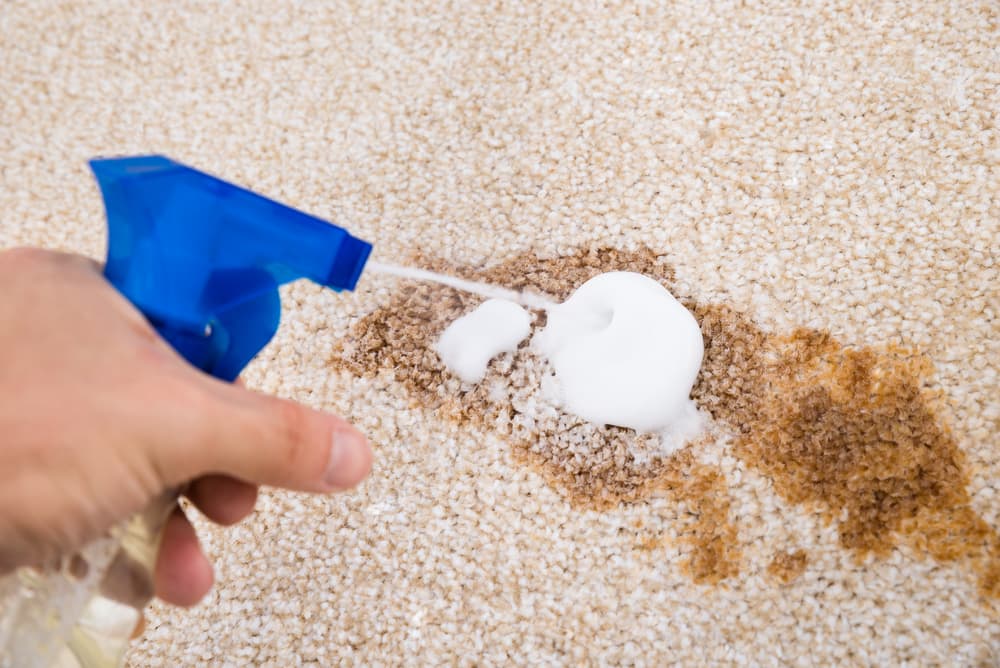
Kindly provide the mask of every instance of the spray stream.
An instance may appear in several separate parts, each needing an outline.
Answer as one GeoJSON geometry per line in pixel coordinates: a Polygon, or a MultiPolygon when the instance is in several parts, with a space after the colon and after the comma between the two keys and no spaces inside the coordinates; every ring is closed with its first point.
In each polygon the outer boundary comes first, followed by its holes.
{"type": "Polygon", "coordinates": [[[508,300],[529,308],[549,310],[558,304],[546,295],[518,291],[486,283],[461,279],[456,277],[425,270],[377,262],[369,261],[366,268],[370,271],[416,280],[429,281],[489,298],[508,300]]]}

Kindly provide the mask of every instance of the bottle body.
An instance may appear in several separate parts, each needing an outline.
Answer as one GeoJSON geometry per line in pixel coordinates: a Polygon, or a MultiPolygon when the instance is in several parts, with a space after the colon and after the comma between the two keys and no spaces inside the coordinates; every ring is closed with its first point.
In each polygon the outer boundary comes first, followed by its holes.
{"type": "Polygon", "coordinates": [[[177,492],[173,490],[155,499],[145,510],[79,552],[46,569],[23,568],[0,582],[0,668],[116,668],[121,665],[129,641],[141,625],[143,610],[154,595],[153,574],[163,525],[176,504],[177,492]]]}

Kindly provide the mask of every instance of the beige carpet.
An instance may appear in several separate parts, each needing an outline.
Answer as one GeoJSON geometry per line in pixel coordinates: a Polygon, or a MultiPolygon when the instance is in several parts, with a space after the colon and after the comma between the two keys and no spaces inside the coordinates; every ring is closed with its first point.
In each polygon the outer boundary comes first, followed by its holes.
{"type": "Polygon", "coordinates": [[[253,518],[229,532],[204,527],[204,540],[218,564],[218,584],[209,600],[189,613],[154,606],[146,634],[129,658],[134,666],[460,665],[996,665],[1000,660],[1000,295],[1000,8],[994,0],[866,2],[687,2],[401,3],[4,2],[0,9],[0,245],[39,244],[102,256],[104,210],[84,160],[96,155],[162,152],[349,227],[375,244],[376,257],[564,293],[598,271],[629,267],[660,278],[698,314],[709,347],[694,398],[713,417],[708,435],[668,461],[649,456],[648,442],[631,432],[580,425],[546,404],[536,387],[545,366],[525,349],[496,361],[482,387],[469,390],[443,371],[427,346],[445,321],[477,300],[368,274],[354,294],[336,295],[305,284],[286,289],[283,328],[245,375],[250,386],[345,414],[367,430],[378,450],[375,472],[356,493],[331,499],[267,492],[253,518]]]}

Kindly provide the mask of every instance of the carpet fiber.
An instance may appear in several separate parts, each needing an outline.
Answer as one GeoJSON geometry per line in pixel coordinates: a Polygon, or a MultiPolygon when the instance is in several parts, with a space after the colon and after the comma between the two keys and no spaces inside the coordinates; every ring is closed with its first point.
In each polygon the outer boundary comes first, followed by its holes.
{"type": "Polygon", "coordinates": [[[31,244],[101,256],[105,245],[103,208],[85,161],[92,156],[160,152],[333,221],[375,244],[375,257],[562,296],[601,270],[632,269],[660,279],[697,315],[706,341],[706,361],[692,396],[710,418],[708,432],[673,457],[661,457],[650,439],[626,430],[582,424],[553,406],[537,388],[548,369],[527,347],[497,359],[479,387],[465,386],[443,369],[429,346],[445,324],[480,301],[454,291],[367,273],[354,293],[337,295],[303,283],[283,288],[284,319],[276,338],[245,371],[249,387],[341,413],[368,432],[377,451],[374,475],[355,492],[327,499],[267,490],[252,518],[225,532],[195,518],[217,567],[217,585],[207,601],[189,612],[154,605],[146,632],[128,657],[132,666],[263,665],[668,665],[996,665],[1000,660],[1000,265],[1000,9],[994,0],[458,3],[184,2],[4,2],[0,16],[0,246],[31,244]]]}

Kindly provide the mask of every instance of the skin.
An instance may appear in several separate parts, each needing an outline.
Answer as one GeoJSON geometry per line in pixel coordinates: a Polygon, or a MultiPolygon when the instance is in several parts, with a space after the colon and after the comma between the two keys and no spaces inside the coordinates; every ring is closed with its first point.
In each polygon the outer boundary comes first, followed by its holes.
{"type": "MultiPolygon", "coordinates": [[[[140,313],[102,278],[99,265],[79,256],[32,249],[0,251],[0,530],[0,576],[22,566],[45,563],[76,550],[141,509],[164,490],[187,484],[185,495],[207,518],[224,525],[236,523],[252,512],[260,484],[306,492],[329,493],[351,489],[369,474],[373,454],[365,438],[342,419],[217,380],[193,368],[156,334],[140,313]]],[[[156,595],[164,601],[181,606],[195,605],[212,587],[213,571],[185,514],[178,508],[167,521],[155,570],[156,595]]]]}

